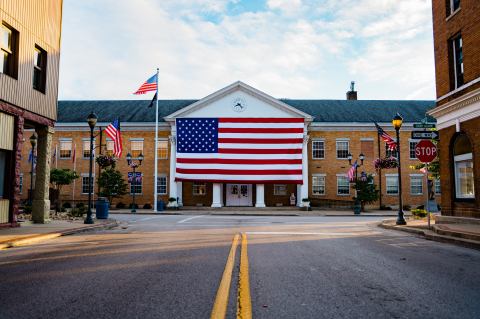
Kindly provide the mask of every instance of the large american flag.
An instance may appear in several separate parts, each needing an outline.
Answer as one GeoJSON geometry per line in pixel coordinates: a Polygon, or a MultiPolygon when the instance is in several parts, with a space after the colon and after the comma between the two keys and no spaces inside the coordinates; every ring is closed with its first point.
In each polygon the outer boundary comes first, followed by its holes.
{"type": "Polygon", "coordinates": [[[395,140],[389,135],[375,122],[374,123],[377,129],[377,131],[379,135],[386,144],[389,150],[392,151],[396,150],[397,148],[397,144],[395,140]]]}
{"type": "Polygon", "coordinates": [[[122,141],[120,129],[120,123],[118,119],[115,119],[114,121],[105,128],[105,133],[111,138],[114,143],[114,147],[113,152],[114,155],[119,158],[121,156],[122,150],[122,141]]]}
{"type": "Polygon", "coordinates": [[[155,74],[155,75],[151,77],[145,82],[141,85],[141,87],[133,94],[145,94],[146,92],[153,91],[157,91],[157,74],[155,74]]]}
{"type": "Polygon", "coordinates": [[[302,154],[304,123],[304,118],[176,118],[177,135],[176,180],[197,180],[219,182],[262,183],[285,183],[302,184],[302,154]]]}

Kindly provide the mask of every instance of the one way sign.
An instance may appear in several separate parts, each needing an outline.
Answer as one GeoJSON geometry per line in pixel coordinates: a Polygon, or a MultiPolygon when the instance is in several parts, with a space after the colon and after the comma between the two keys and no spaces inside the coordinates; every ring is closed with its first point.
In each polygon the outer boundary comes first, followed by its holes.
{"type": "Polygon", "coordinates": [[[412,131],[411,134],[411,138],[414,139],[426,139],[437,140],[439,139],[439,135],[438,132],[434,131],[412,131]]]}

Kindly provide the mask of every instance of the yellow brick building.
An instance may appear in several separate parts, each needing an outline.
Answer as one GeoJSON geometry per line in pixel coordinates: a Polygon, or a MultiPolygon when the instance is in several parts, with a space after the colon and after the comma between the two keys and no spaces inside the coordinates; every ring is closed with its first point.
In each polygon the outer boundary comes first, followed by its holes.
{"type": "MultiPolygon", "coordinates": [[[[293,192],[296,205],[301,205],[301,199],[308,197],[314,206],[332,207],[336,206],[351,207],[354,190],[345,177],[350,166],[347,157],[350,153],[354,160],[362,153],[366,158],[358,171],[374,175],[375,184],[381,187],[381,201],[384,206],[395,206],[398,202],[398,181],[396,169],[375,170],[373,162],[377,157],[385,157],[387,152],[384,142],[379,140],[373,121],[378,122],[393,138],[395,134],[390,122],[392,117],[398,112],[403,115],[404,121],[401,131],[401,155],[404,204],[414,207],[425,203],[426,185],[421,173],[408,167],[419,163],[412,152],[416,141],[410,139],[413,123],[422,120],[426,111],[435,105],[433,101],[393,101],[331,100],[278,100],[241,82],[237,82],[200,100],[159,100],[160,121],[159,125],[158,200],[166,202],[170,196],[176,198],[181,206],[288,206],[293,192]],[[185,117],[303,117],[305,121],[303,157],[303,181],[302,185],[275,183],[255,184],[222,182],[188,181],[180,182],[175,180],[175,130],[175,119],[185,117]],[[239,98],[245,103],[245,111],[239,112],[233,109],[232,102],[239,98]],[[242,201],[234,198],[242,193],[242,201]]],[[[63,188],[61,196],[64,201],[87,202],[88,171],[89,129],[85,119],[92,110],[98,115],[95,143],[96,154],[111,152],[113,146],[104,133],[99,135],[100,129],[104,129],[114,118],[120,118],[124,152],[116,167],[124,174],[126,180],[129,170],[125,156],[129,152],[134,157],[141,152],[145,158],[138,170],[142,175],[142,183],[136,187],[136,201],[140,207],[146,204],[154,205],[154,163],[155,109],[148,107],[149,101],[60,101],[58,121],[55,128],[52,155],[52,167],[75,169],[81,177],[72,185],[63,188]]],[[[26,160],[22,163],[23,181],[23,190],[28,189],[30,181],[29,164],[26,160]]],[[[126,195],[112,203],[131,204],[131,195],[126,195]]],[[[440,191],[438,181],[436,182],[437,202],[440,191]]],[[[28,158],[29,149],[24,148],[24,159],[28,158]]],[[[99,166],[94,166],[95,178],[99,173],[99,166]]],[[[24,190],[23,199],[28,194],[24,190]]],[[[372,206],[379,207],[379,202],[372,206]]]]}

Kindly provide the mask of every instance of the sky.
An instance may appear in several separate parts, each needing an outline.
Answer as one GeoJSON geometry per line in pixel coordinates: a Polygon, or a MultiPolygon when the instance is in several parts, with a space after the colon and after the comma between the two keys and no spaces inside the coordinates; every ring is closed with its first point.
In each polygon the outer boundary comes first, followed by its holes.
{"type": "Polygon", "coordinates": [[[344,99],[351,81],[355,81],[359,99],[435,99],[434,60],[431,9],[431,0],[179,0],[64,0],[59,93],[59,100],[130,99],[151,99],[151,94],[136,96],[131,94],[159,68],[159,99],[196,99],[204,97],[238,80],[242,81],[276,98],[315,99],[344,99]]]}

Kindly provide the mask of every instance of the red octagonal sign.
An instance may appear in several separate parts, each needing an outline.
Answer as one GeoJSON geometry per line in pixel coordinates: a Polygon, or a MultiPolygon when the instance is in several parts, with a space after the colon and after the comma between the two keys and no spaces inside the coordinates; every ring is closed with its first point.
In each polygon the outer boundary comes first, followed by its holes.
{"type": "Polygon", "coordinates": [[[437,154],[437,150],[436,145],[429,140],[420,140],[422,141],[418,142],[415,148],[415,154],[418,160],[419,160],[424,163],[429,163],[433,161],[436,158],[437,154]]]}

